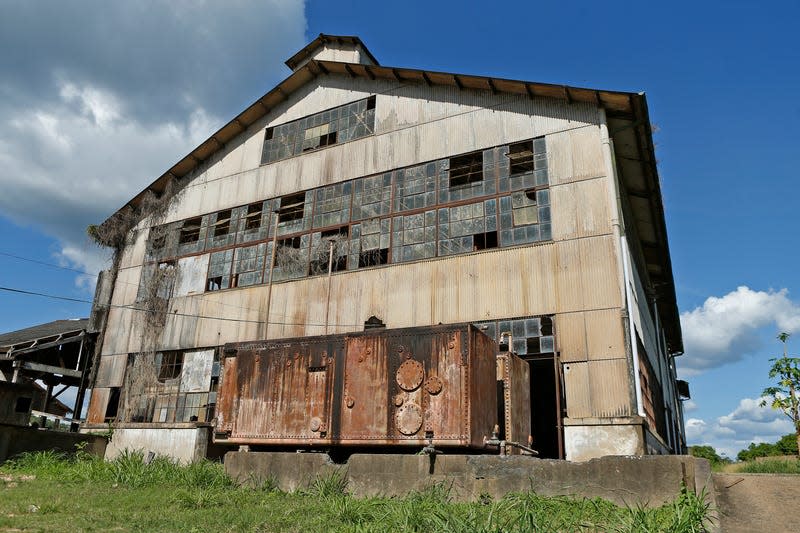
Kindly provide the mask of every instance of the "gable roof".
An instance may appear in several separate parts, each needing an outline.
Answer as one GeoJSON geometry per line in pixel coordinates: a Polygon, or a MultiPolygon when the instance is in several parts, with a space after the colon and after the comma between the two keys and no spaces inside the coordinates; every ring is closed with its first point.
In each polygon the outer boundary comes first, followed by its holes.
{"type": "Polygon", "coordinates": [[[295,70],[285,79],[223,126],[163,174],[102,224],[107,224],[117,215],[134,211],[150,193],[160,196],[172,180],[185,177],[255,123],[289,98],[293,93],[320,76],[337,75],[374,80],[388,80],[432,86],[456,87],[460,90],[478,90],[521,95],[529,98],[544,97],[571,103],[576,102],[588,103],[603,108],[609,120],[622,120],[627,124],[620,129],[633,138],[637,147],[639,169],[634,177],[622,176],[623,185],[636,191],[643,202],[637,202],[633,206],[637,226],[642,224],[644,231],[637,236],[645,258],[645,266],[656,288],[659,313],[663,321],[670,353],[683,353],[683,344],[666,231],[666,226],[647,103],[644,93],[624,92],[474,75],[450,73],[380,65],[357,36],[320,35],[285,63],[295,70]],[[319,47],[331,42],[362,47],[375,64],[353,63],[314,59],[313,54],[319,47]]]}

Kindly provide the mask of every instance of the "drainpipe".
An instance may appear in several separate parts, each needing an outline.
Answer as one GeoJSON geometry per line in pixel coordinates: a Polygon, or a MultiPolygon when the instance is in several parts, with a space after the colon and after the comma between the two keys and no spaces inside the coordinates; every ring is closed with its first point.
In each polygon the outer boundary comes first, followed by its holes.
{"type": "Polygon", "coordinates": [[[272,227],[274,227],[273,245],[270,261],[270,266],[268,282],[268,287],[266,305],[265,304],[266,310],[264,332],[262,336],[265,340],[268,336],[269,320],[270,312],[272,287],[273,283],[273,273],[275,262],[277,246],[278,228],[278,212],[274,211],[274,223],[271,222],[272,227]]]}
{"type": "Polygon", "coordinates": [[[334,241],[332,238],[329,242],[329,259],[328,264],[327,287],[327,294],[325,312],[325,334],[328,334],[329,313],[329,309],[331,292],[331,283],[332,267],[334,251],[334,241]]]}
{"type": "Polygon", "coordinates": [[[628,340],[626,347],[632,363],[634,377],[634,394],[637,412],[640,416],[644,416],[639,373],[638,348],[636,344],[635,328],[631,317],[630,307],[632,300],[630,292],[630,276],[627,245],[621,224],[622,212],[621,194],[616,169],[613,142],[609,135],[607,120],[604,108],[599,108],[601,142],[608,181],[608,198],[611,214],[611,222],[615,252],[617,258],[618,274],[618,279],[621,283],[620,290],[620,300],[622,304],[622,317],[625,323],[628,340]]]}

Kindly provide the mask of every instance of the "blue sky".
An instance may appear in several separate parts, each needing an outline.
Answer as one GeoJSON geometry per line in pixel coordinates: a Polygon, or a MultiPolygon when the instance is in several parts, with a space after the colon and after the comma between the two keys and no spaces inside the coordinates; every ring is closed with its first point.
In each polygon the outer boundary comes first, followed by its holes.
{"type": "MultiPolygon", "coordinates": [[[[290,73],[282,62],[319,33],[359,35],[382,64],[647,93],[665,202],[673,264],[687,350],[677,361],[693,392],[686,412],[690,443],[709,443],[732,455],[752,440],[772,440],[792,429],[774,413],[756,406],[760,391],[767,385],[768,358],[778,354],[777,331],[800,332],[800,287],[795,273],[798,260],[796,165],[800,135],[800,52],[796,28],[800,7],[796,2],[771,2],[768,8],[749,2],[593,3],[533,2],[297,2],[274,0],[266,2],[169,2],[144,4],[93,2],[4,2],[0,8],[0,47],[0,65],[0,285],[90,300],[93,278],[70,271],[19,260],[8,254],[91,272],[103,266],[102,254],[85,238],[85,225],[101,221],[215,130],[290,73]]],[[[90,305],[0,292],[0,332],[57,319],[88,315],[90,305]]],[[[800,345],[799,336],[790,338],[790,349],[800,345]]]]}

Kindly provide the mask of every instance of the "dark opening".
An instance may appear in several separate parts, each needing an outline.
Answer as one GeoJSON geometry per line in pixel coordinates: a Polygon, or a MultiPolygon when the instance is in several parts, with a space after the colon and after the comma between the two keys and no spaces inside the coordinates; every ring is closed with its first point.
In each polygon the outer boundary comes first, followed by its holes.
{"type": "Polygon", "coordinates": [[[278,217],[278,222],[281,223],[301,219],[303,218],[304,212],[305,192],[301,192],[299,193],[282,197],[280,201],[280,207],[278,217]]]}
{"type": "Polygon", "coordinates": [[[508,156],[510,164],[510,176],[534,172],[534,163],[533,140],[513,144],[509,146],[508,156]]]}
{"type": "Polygon", "coordinates": [[[554,358],[550,356],[528,360],[530,371],[531,424],[533,440],[533,448],[539,452],[539,457],[546,458],[559,458],[559,419],[558,412],[556,378],[554,362],[554,358]]]}
{"type": "Polygon", "coordinates": [[[320,147],[335,144],[337,141],[337,132],[335,131],[320,136],[320,140],[319,145],[320,147]]]}
{"type": "Polygon", "coordinates": [[[473,247],[475,251],[494,248],[498,248],[498,238],[496,230],[495,232],[481,233],[473,235],[473,241],[474,245],[473,247]]]}
{"type": "Polygon", "coordinates": [[[529,189],[525,191],[525,194],[528,200],[532,201],[534,204],[537,203],[537,196],[536,189],[529,189]]]}
{"type": "Polygon", "coordinates": [[[506,423],[505,405],[504,382],[505,381],[499,380],[496,387],[497,405],[498,434],[498,438],[502,440],[506,440],[506,423]]]}
{"type": "Polygon", "coordinates": [[[301,246],[301,238],[301,236],[294,237],[278,240],[277,244],[279,248],[278,251],[280,251],[280,248],[286,248],[299,249],[301,246]]]}
{"type": "Polygon", "coordinates": [[[333,272],[346,270],[347,264],[346,248],[349,235],[349,226],[343,226],[338,228],[321,232],[321,239],[320,246],[316,254],[316,259],[309,262],[309,275],[314,275],[328,272],[328,265],[330,253],[329,247],[331,242],[333,242],[333,264],[331,268],[333,272]]]}
{"type": "Polygon", "coordinates": [[[388,264],[388,249],[378,249],[360,252],[359,261],[358,267],[362,268],[380,265],[388,264]]]}
{"type": "Polygon", "coordinates": [[[266,129],[265,138],[265,140],[270,140],[273,138],[274,132],[274,128],[272,127],[270,127],[266,129]]]}
{"type": "Polygon", "coordinates": [[[112,421],[116,420],[118,412],[118,408],[120,399],[120,387],[112,387],[110,390],[109,400],[108,401],[104,418],[104,421],[112,421]]]}
{"type": "Polygon", "coordinates": [[[262,209],[262,203],[256,203],[250,204],[247,208],[247,213],[245,217],[245,230],[254,230],[259,229],[261,225],[262,209]]]}
{"type": "Polygon", "coordinates": [[[367,100],[367,110],[374,109],[375,109],[376,103],[376,96],[372,95],[374,96],[370,96],[367,100]]]}
{"type": "Polygon", "coordinates": [[[375,316],[373,315],[365,321],[364,326],[364,330],[373,329],[377,329],[386,327],[384,322],[375,316]]]}
{"type": "Polygon", "coordinates": [[[222,276],[215,276],[217,277],[208,278],[207,283],[206,291],[215,291],[221,289],[222,281],[222,276]]]}
{"type": "Polygon", "coordinates": [[[449,183],[450,187],[462,186],[481,181],[483,180],[483,159],[482,152],[475,152],[473,153],[450,158],[449,183]]]}
{"type": "Polygon", "coordinates": [[[228,234],[230,230],[231,210],[226,210],[218,213],[217,215],[217,219],[214,226],[214,237],[224,236],[228,234]]]}
{"type": "Polygon", "coordinates": [[[181,373],[183,358],[182,352],[172,351],[167,352],[163,352],[159,371],[158,380],[161,382],[178,378],[181,373]]]}
{"type": "Polygon", "coordinates": [[[198,241],[202,222],[201,216],[196,218],[190,219],[185,221],[180,231],[179,242],[181,244],[193,243],[198,241]]]}
{"type": "Polygon", "coordinates": [[[155,251],[160,251],[165,247],[166,241],[166,235],[162,233],[163,234],[156,235],[152,238],[151,245],[151,249],[155,251]]]}
{"type": "Polygon", "coordinates": [[[15,409],[15,413],[29,413],[31,409],[32,398],[28,397],[18,397],[16,400],[15,409]]]}

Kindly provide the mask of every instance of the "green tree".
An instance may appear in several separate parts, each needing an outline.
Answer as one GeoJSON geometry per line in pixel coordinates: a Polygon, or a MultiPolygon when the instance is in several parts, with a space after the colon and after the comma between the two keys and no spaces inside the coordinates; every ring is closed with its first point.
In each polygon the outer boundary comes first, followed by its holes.
{"type": "Polygon", "coordinates": [[[695,457],[707,459],[712,465],[717,465],[731,462],[729,458],[720,456],[712,446],[706,445],[700,445],[696,446],[689,446],[689,454],[695,457]]]}
{"type": "Polygon", "coordinates": [[[773,409],[780,410],[792,421],[795,431],[795,436],[798,447],[798,455],[800,459],[800,358],[788,357],[786,341],[790,334],[782,333],[777,336],[783,345],[783,357],[770,359],[773,364],[769,373],[770,379],[777,379],[777,386],[765,388],[762,394],[764,397],[761,402],[762,407],[769,403],[773,409]]]}

